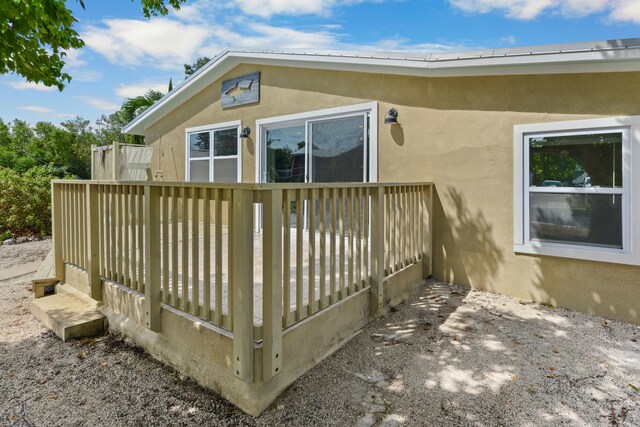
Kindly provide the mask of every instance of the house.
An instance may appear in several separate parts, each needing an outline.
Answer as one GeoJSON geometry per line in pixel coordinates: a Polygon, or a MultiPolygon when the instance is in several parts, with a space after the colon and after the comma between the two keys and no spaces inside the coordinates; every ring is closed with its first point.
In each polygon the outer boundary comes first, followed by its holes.
{"type": "Polygon", "coordinates": [[[152,151],[150,182],[97,181],[85,182],[56,181],[53,185],[53,218],[56,278],[95,302],[110,324],[144,346],[150,353],[217,391],[249,413],[259,414],[293,381],[349,339],[371,319],[403,300],[414,285],[426,277],[640,324],[640,192],[640,60],[640,39],[620,40],[439,54],[226,50],[126,126],[126,133],[144,136],[152,151]]]}
{"type": "Polygon", "coordinates": [[[640,81],[640,39],[621,40],[437,54],[227,50],[124,128],[127,133],[143,135],[161,159],[153,162],[167,181],[288,182],[292,172],[270,173],[283,155],[270,147],[270,137],[298,159],[304,139],[315,148],[306,151],[306,182],[391,182],[430,181],[436,185],[433,274],[437,279],[636,323],[640,322],[640,224],[634,223],[640,212],[640,194],[631,187],[640,184],[638,120],[640,81]],[[226,109],[221,106],[221,86],[225,80],[259,72],[259,101],[226,109]],[[202,135],[238,135],[245,126],[251,130],[249,139],[237,139],[238,149],[220,158],[215,150],[205,157],[189,149],[189,140],[202,135]],[[531,159],[552,156],[572,162],[558,166],[564,171],[546,170],[538,176],[531,159]],[[384,115],[393,107],[398,113],[398,124],[384,124],[384,115]],[[547,183],[564,179],[564,186],[552,188],[547,183]],[[350,144],[359,150],[347,153],[350,144]],[[583,183],[587,172],[592,182],[583,183]]]}

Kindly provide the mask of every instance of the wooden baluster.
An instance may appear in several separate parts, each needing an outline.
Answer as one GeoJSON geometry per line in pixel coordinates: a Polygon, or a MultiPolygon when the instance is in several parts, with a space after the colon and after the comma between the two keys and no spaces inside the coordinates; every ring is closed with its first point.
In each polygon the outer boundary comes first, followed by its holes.
{"type": "Polygon", "coordinates": [[[296,192],[296,320],[303,320],[303,298],[304,294],[303,287],[303,274],[304,270],[303,259],[303,247],[304,225],[304,219],[303,215],[304,207],[304,203],[303,190],[299,188],[296,192]]]}
{"type": "Polygon", "coordinates": [[[206,321],[211,319],[210,305],[211,301],[211,267],[210,263],[211,257],[211,220],[210,215],[211,211],[210,196],[210,188],[204,188],[203,190],[203,313],[201,314],[206,321]]]}
{"type": "Polygon", "coordinates": [[[319,254],[319,310],[324,309],[326,304],[326,189],[321,187],[319,195],[320,216],[319,231],[319,237],[320,241],[319,254]]]}
{"type": "Polygon", "coordinates": [[[315,207],[315,203],[317,196],[317,192],[314,188],[307,191],[309,195],[307,204],[308,208],[308,216],[309,220],[308,225],[308,276],[307,287],[308,309],[307,314],[311,316],[314,312],[315,298],[315,255],[316,250],[315,245],[315,226],[316,222],[315,207]]]}
{"type": "Polygon", "coordinates": [[[290,258],[291,252],[291,238],[290,234],[291,228],[290,220],[291,210],[290,194],[289,190],[283,190],[283,254],[282,263],[283,285],[283,328],[289,325],[291,309],[291,279],[290,275],[291,269],[291,262],[290,258]]]}

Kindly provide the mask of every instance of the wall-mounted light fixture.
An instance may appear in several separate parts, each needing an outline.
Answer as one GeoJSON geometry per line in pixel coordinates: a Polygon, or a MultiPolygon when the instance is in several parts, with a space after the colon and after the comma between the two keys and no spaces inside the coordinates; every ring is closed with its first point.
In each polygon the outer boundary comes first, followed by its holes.
{"type": "Polygon", "coordinates": [[[391,108],[386,114],[384,118],[384,123],[387,124],[397,124],[398,122],[398,112],[395,108],[391,108]]]}
{"type": "Polygon", "coordinates": [[[251,133],[251,129],[248,127],[244,127],[246,128],[243,128],[240,134],[240,138],[246,139],[244,138],[249,138],[251,133]]]}

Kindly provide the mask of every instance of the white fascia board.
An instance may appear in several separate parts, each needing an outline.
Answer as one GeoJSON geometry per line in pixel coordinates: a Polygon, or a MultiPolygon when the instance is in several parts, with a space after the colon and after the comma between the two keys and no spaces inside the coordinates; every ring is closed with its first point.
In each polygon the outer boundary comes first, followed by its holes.
{"type": "Polygon", "coordinates": [[[387,58],[353,54],[327,53],[290,53],[226,51],[219,55],[207,66],[157,103],[124,127],[124,132],[129,134],[144,135],[145,129],[198,92],[214,82],[227,72],[240,63],[344,71],[417,76],[434,77],[448,77],[502,75],[545,74],[611,72],[640,71],[640,49],[629,49],[539,53],[497,56],[447,57],[442,59],[400,58],[391,56],[387,58]]]}

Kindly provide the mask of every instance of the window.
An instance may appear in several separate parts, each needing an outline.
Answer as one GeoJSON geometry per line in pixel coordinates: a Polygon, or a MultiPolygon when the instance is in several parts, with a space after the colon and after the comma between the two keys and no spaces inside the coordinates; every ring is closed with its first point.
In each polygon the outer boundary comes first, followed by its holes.
{"type": "Polygon", "coordinates": [[[234,122],[186,129],[186,136],[187,146],[186,181],[232,183],[241,181],[241,140],[239,136],[241,126],[240,122],[234,122]]]}
{"type": "Polygon", "coordinates": [[[640,155],[639,139],[640,117],[621,117],[614,118],[515,126],[515,139],[514,236],[516,252],[566,257],[617,263],[640,264],[640,241],[638,237],[639,223],[632,224],[633,212],[640,212],[639,199],[631,190],[632,182],[639,182],[640,164],[633,158],[640,155]]]}
{"type": "Polygon", "coordinates": [[[256,122],[259,134],[256,173],[261,182],[364,182],[377,181],[377,103],[366,103],[263,119],[256,122]]]}

